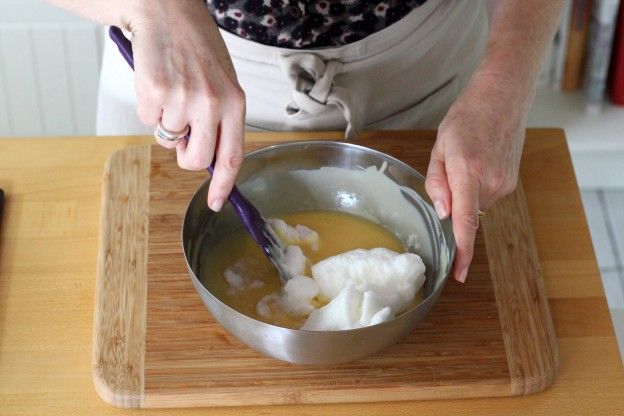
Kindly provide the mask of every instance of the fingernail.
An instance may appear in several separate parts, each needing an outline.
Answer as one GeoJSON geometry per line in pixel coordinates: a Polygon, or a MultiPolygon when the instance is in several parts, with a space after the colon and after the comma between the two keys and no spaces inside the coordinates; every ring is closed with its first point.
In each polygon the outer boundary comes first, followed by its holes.
{"type": "Polygon", "coordinates": [[[464,268],[460,273],[458,280],[459,282],[464,283],[465,283],[467,275],[468,269],[466,268],[464,268]]]}
{"type": "Polygon", "coordinates": [[[211,210],[212,210],[215,212],[219,212],[223,206],[224,201],[222,200],[224,199],[214,199],[209,206],[211,210]]]}
{"type": "Polygon", "coordinates": [[[440,219],[444,219],[448,216],[448,212],[445,205],[443,201],[438,199],[434,201],[434,207],[437,214],[440,219]]]}

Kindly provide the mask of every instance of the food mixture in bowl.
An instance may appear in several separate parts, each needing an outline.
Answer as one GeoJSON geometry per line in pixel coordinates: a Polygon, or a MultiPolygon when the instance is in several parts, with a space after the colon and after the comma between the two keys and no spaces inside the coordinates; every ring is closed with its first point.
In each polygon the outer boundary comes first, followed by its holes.
{"type": "Polygon", "coordinates": [[[238,311],[257,320],[288,328],[310,330],[344,330],[363,327],[391,320],[422,300],[422,290],[425,279],[425,266],[419,255],[407,251],[400,240],[384,227],[360,216],[332,210],[310,210],[281,215],[269,222],[288,247],[287,254],[288,265],[294,277],[283,288],[277,271],[246,232],[240,229],[224,236],[212,246],[203,258],[201,281],[218,299],[238,311]]]}

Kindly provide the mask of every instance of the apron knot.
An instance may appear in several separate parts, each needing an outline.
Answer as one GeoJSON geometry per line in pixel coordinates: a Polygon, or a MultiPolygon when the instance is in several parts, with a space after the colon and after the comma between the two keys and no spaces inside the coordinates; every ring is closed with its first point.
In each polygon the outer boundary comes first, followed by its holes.
{"type": "Polygon", "coordinates": [[[351,138],[356,135],[356,124],[354,118],[349,91],[345,88],[336,86],[334,82],[334,77],[342,68],[342,62],[335,60],[325,61],[315,54],[311,53],[298,53],[281,57],[280,63],[287,76],[292,89],[291,96],[292,100],[286,107],[287,114],[291,117],[304,118],[308,116],[315,116],[331,109],[327,107],[338,107],[342,112],[347,123],[346,137],[351,138]]]}

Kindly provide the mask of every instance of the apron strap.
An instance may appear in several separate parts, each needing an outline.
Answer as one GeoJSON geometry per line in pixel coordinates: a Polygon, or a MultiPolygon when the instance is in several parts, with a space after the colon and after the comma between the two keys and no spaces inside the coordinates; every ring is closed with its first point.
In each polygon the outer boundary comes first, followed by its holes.
{"type": "Polygon", "coordinates": [[[305,52],[280,57],[280,66],[287,76],[292,90],[291,96],[293,100],[286,106],[286,112],[289,117],[295,117],[299,119],[329,111],[331,107],[339,107],[347,123],[345,137],[353,139],[359,130],[360,124],[356,113],[353,108],[350,93],[346,88],[335,86],[334,77],[342,68],[342,62],[335,60],[325,61],[315,54],[305,52]]]}

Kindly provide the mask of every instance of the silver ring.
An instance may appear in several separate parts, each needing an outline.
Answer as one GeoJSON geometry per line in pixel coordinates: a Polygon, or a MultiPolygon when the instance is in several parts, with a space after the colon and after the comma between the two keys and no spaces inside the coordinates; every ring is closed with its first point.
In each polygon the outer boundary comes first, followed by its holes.
{"type": "Polygon", "coordinates": [[[154,134],[156,138],[166,141],[176,141],[181,139],[185,137],[188,133],[190,128],[188,124],[182,131],[178,132],[173,132],[168,130],[163,127],[160,121],[155,129],[154,134]]]}

